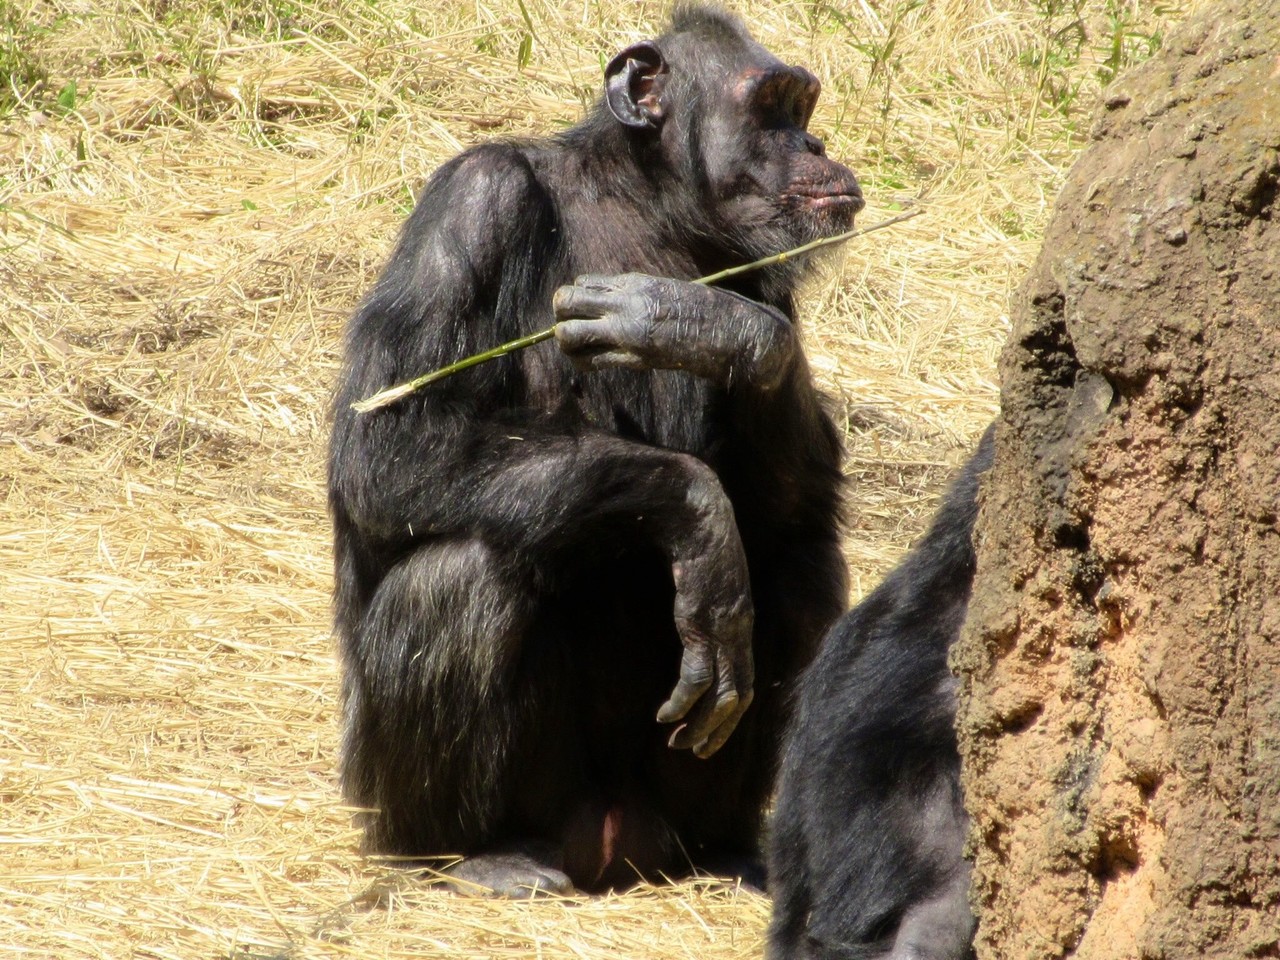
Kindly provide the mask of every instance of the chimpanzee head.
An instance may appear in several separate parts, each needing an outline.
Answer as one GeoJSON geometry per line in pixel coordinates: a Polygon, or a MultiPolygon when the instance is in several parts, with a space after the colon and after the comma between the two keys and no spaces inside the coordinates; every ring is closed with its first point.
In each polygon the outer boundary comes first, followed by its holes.
{"type": "Polygon", "coordinates": [[[802,67],[785,65],[755,41],[735,18],[711,8],[677,8],[671,30],[655,41],[638,42],[619,53],[606,67],[606,103],[612,115],[642,147],[646,161],[663,167],[664,187],[669,193],[673,182],[686,218],[696,216],[704,230],[745,254],[762,256],[849,229],[864,203],[856,177],[849,168],[828,158],[822,141],[806,130],[820,91],[819,79],[802,67]]]}

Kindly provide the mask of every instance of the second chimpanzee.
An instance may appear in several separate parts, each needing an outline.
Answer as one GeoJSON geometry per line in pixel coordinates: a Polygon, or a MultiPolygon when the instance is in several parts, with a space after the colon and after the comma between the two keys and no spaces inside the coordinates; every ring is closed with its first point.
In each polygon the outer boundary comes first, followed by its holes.
{"type": "Polygon", "coordinates": [[[955,682],[946,659],[965,617],[974,573],[973,534],[979,477],[991,465],[993,434],[990,428],[947,495],[928,532],[881,584],[833,628],[800,683],[799,704],[784,755],[770,846],[770,886],[775,902],[767,952],[771,960],[958,960],[970,956],[974,923],[967,899],[970,869],[962,854],[968,821],[962,802],[959,758],[955,733],[955,682]]]}
{"type": "Polygon", "coordinates": [[[723,12],[684,7],[661,38],[627,47],[607,65],[605,99],[580,125],[549,139],[481,145],[453,158],[430,179],[383,274],[348,326],[329,460],[329,493],[335,533],[336,617],[343,667],[342,787],[360,807],[369,850],[409,856],[464,854],[454,876],[500,892],[608,888],[646,878],[739,868],[755,854],[763,807],[770,791],[789,686],[845,603],[846,576],[840,552],[840,442],[813,386],[792,317],[796,265],[775,266],[711,288],[688,280],[848,229],[863,203],[856,180],[806,129],[820,86],[811,72],[779,62],[723,12]],[[541,347],[472,369],[372,413],[355,414],[351,402],[466,355],[547,326],[556,319],[556,349],[541,347]]]}

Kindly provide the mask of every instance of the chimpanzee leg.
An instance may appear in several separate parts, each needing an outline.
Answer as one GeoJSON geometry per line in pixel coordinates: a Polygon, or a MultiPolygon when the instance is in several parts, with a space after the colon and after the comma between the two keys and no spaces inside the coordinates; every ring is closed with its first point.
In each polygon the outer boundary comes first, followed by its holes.
{"type": "Polygon", "coordinates": [[[470,858],[455,871],[460,878],[514,896],[522,888],[568,890],[570,883],[557,864],[559,839],[554,824],[512,823],[514,806],[559,812],[580,787],[574,723],[564,713],[568,699],[559,687],[569,672],[556,660],[565,645],[539,641],[535,627],[535,595],[528,576],[483,543],[473,539],[429,544],[418,548],[384,577],[346,654],[345,697],[346,730],[342,775],[348,797],[373,811],[365,815],[366,845],[376,852],[406,855],[451,851],[470,858]]]}

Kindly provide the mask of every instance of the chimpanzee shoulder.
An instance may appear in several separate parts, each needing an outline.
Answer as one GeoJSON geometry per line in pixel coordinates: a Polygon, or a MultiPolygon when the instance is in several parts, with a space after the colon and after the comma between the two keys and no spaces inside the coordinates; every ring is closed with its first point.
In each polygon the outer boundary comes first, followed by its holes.
{"type": "MultiPolygon", "coordinates": [[[[388,266],[358,315],[354,335],[359,335],[358,319],[403,318],[407,298],[424,303],[449,295],[483,294],[477,282],[492,283],[539,251],[528,249],[537,236],[554,234],[558,215],[555,197],[539,178],[526,145],[497,142],[473,147],[444,164],[428,181],[403,229],[388,266]]],[[[484,304],[462,303],[458,307],[476,307],[484,304]]]]}

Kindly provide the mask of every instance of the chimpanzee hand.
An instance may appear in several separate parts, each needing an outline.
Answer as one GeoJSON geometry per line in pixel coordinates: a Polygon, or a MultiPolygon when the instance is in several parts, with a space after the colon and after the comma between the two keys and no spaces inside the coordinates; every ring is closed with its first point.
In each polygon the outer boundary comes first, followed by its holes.
{"type": "Polygon", "coordinates": [[[665,723],[683,721],[668,741],[673,748],[691,748],[698,757],[708,757],[724,744],[752,701],[754,672],[752,645],[754,618],[748,567],[731,504],[712,469],[693,457],[679,456],[687,472],[683,515],[660,527],[659,537],[671,560],[675,589],[674,620],[684,648],[678,681],[669,699],[660,708],[656,719],[665,723]]]}
{"type": "Polygon", "coordinates": [[[779,312],[733,293],[695,283],[639,274],[610,276],[586,275],[557,290],[552,301],[556,318],[555,336],[561,349],[582,370],[616,366],[640,369],[682,369],[726,384],[744,379],[766,389],[779,381],[796,354],[793,325],[779,312]]]}
{"type": "Polygon", "coordinates": [[[669,699],[660,708],[656,719],[664,723],[686,720],[670,735],[669,746],[679,749],[690,748],[701,758],[709,757],[725,743],[753,699],[753,667],[749,626],[745,643],[728,644],[700,637],[696,631],[677,621],[685,648],[681,663],[679,680],[669,699]]]}
{"type": "Polygon", "coordinates": [[[676,628],[686,649],[680,660],[680,680],[658,712],[659,723],[671,723],[685,719],[667,741],[676,749],[689,748],[704,759],[719,750],[751,704],[756,667],[751,658],[751,629],[755,620],[749,586],[739,595],[710,598],[693,584],[695,563],[675,565],[676,585],[676,628]],[[708,622],[714,625],[713,636],[704,629],[708,622]]]}

